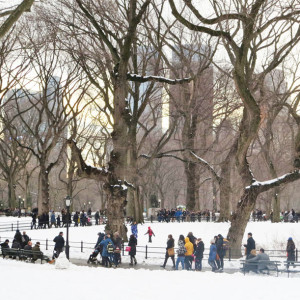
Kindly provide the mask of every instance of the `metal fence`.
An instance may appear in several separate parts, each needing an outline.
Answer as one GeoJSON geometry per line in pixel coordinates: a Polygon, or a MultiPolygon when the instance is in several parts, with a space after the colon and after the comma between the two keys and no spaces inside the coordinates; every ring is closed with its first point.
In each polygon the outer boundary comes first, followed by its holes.
{"type": "MultiPolygon", "coordinates": [[[[157,247],[145,245],[146,246],[137,246],[137,253],[141,254],[145,259],[153,258],[157,258],[164,259],[166,252],[166,247],[157,247]]],[[[69,241],[70,249],[70,256],[72,256],[72,250],[76,252],[87,253],[89,256],[93,251],[96,243],[92,243],[81,241],[69,241]],[[74,250],[79,250],[75,251],[74,250]]],[[[268,254],[271,260],[275,260],[279,259],[286,260],[287,256],[286,255],[286,250],[276,250],[273,249],[269,250],[265,250],[265,253],[268,254]]],[[[39,239],[30,239],[34,243],[39,241],[41,245],[41,249],[50,250],[54,250],[54,244],[53,239],[47,239],[43,240],[39,239]]],[[[232,252],[233,254],[233,249],[229,248],[224,259],[229,261],[233,260],[232,252]]],[[[205,248],[204,255],[203,259],[208,259],[209,253],[209,248],[205,248]]],[[[125,251],[126,245],[122,243],[122,256],[129,254],[125,251]]],[[[11,239],[11,237],[0,236],[0,243],[4,242],[6,238],[7,239],[11,239]]],[[[298,249],[295,250],[296,262],[298,262],[298,249]]],[[[177,249],[175,248],[175,254],[177,249]]],[[[241,248],[241,251],[245,249],[241,248]]]]}

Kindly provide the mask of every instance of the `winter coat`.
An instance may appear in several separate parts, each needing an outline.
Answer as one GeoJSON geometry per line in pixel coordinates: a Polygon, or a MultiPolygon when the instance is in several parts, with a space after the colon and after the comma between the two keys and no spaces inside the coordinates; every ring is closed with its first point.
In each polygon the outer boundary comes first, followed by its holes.
{"type": "Polygon", "coordinates": [[[218,239],[216,243],[217,253],[219,256],[220,257],[224,257],[225,255],[225,251],[223,247],[223,237],[221,236],[222,237],[218,237],[218,239]]]}
{"type": "Polygon", "coordinates": [[[24,250],[28,251],[32,250],[32,246],[30,245],[26,245],[24,248],[24,250]]]}
{"type": "Polygon", "coordinates": [[[288,241],[286,250],[287,252],[287,260],[290,261],[295,261],[295,245],[293,241],[291,240],[292,241],[288,241]]]}
{"type": "Polygon", "coordinates": [[[119,247],[117,248],[122,249],[122,238],[120,237],[116,237],[118,238],[114,238],[112,239],[115,246],[115,248],[119,247]]]}
{"type": "Polygon", "coordinates": [[[55,248],[53,249],[61,249],[63,248],[65,244],[65,240],[64,240],[63,236],[59,235],[55,237],[53,241],[55,242],[55,248]]]}
{"type": "Polygon", "coordinates": [[[134,256],[136,255],[136,253],[137,239],[135,237],[131,237],[129,241],[128,246],[132,247],[131,248],[130,252],[129,250],[129,255],[134,256]]]}
{"type": "Polygon", "coordinates": [[[28,235],[24,234],[26,235],[22,235],[22,248],[23,248],[27,245],[29,240],[30,240],[28,235]]]}
{"type": "Polygon", "coordinates": [[[268,265],[268,263],[264,261],[270,261],[269,256],[267,254],[263,253],[260,253],[255,256],[257,257],[252,258],[247,260],[248,263],[254,262],[258,262],[258,271],[261,270],[266,269],[268,265]]]}
{"type": "Polygon", "coordinates": [[[54,213],[52,214],[51,215],[51,223],[55,223],[56,221],[56,217],[54,213]]]}
{"type": "Polygon", "coordinates": [[[169,238],[167,242],[167,246],[166,250],[173,248],[174,248],[174,240],[175,239],[171,238],[170,239],[169,238]]]}
{"type": "Polygon", "coordinates": [[[6,247],[6,249],[10,248],[8,243],[4,242],[0,244],[1,248],[1,249],[5,249],[6,247]]]}
{"type": "Polygon", "coordinates": [[[201,259],[203,258],[204,248],[204,244],[201,240],[197,245],[194,253],[196,257],[196,258],[201,259]]]}
{"type": "Polygon", "coordinates": [[[134,235],[137,240],[138,236],[138,233],[137,224],[132,224],[131,227],[131,231],[133,235],[134,235]]]}
{"type": "Polygon", "coordinates": [[[181,240],[179,240],[178,243],[177,256],[180,257],[184,257],[187,250],[186,249],[183,241],[181,240]]]}
{"type": "Polygon", "coordinates": [[[246,255],[249,255],[251,251],[251,250],[256,248],[255,241],[251,236],[249,239],[248,237],[247,244],[243,245],[246,247],[246,255]]]}
{"type": "Polygon", "coordinates": [[[40,246],[36,244],[32,249],[33,253],[33,260],[37,260],[38,259],[38,255],[34,253],[36,252],[40,252],[40,246]]]}
{"type": "Polygon", "coordinates": [[[15,236],[14,235],[14,240],[18,242],[20,244],[22,244],[22,236],[20,232],[18,231],[20,230],[17,230],[15,236]]]}
{"type": "Polygon", "coordinates": [[[155,235],[151,228],[149,227],[148,226],[148,230],[145,235],[148,234],[150,235],[148,236],[150,236],[154,235],[155,237],[155,235]]]}
{"type": "Polygon", "coordinates": [[[190,256],[192,255],[194,251],[194,247],[192,243],[190,241],[188,237],[186,237],[185,240],[185,247],[187,251],[185,254],[185,256],[190,256]]]}
{"type": "Polygon", "coordinates": [[[114,247],[113,241],[109,238],[107,238],[103,240],[100,243],[100,244],[103,248],[102,249],[102,256],[104,257],[108,257],[109,255],[107,250],[107,246],[110,242],[114,247]]]}
{"type": "Polygon", "coordinates": [[[212,261],[216,260],[217,248],[215,244],[211,244],[210,248],[209,257],[208,261],[212,261]]]}
{"type": "Polygon", "coordinates": [[[99,246],[103,239],[104,239],[105,235],[104,233],[99,233],[99,236],[96,244],[95,247],[96,248],[99,246]]]}

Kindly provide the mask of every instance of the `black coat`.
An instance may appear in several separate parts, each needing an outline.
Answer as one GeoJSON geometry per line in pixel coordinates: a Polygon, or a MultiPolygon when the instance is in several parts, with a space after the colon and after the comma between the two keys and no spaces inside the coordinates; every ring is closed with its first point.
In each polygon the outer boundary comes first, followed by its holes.
{"type": "Polygon", "coordinates": [[[60,235],[59,235],[55,237],[53,241],[55,242],[55,249],[58,248],[62,249],[64,246],[65,242],[64,238],[60,235]]]}
{"type": "Polygon", "coordinates": [[[29,240],[30,240],[28,235],[24,234],[26,235],[22,235],[22,246],[23,248],[27,245],[29,240]]]}
{"type": "Polygon", "coordinates": [[[166,247],[167,250],[171,248],[174,248],[174,239],[172,238],[170,239],[168,239],[167,244],[167,249],[166,247]]]}
{"type": "Polygon", "coordinates": [[[204,248],[204,244],[201,240],[197,245],[194,253],[196,257],[197,258],[201,259],[203,258],[204,248]]]}
{"type": "Polygon", "coordinates": [[[136,248],[137,244],[137,240],[134,236],[130,238],[128,245],[129,247],[130,245],[131,249],[129,252],[129,255],[133,256],[136,255],[136,248]]]}
{"type": "Polygon", "coordinates": [[[225,256],[225,252],[223,246],[223,237],[218,237],[216,244],[217,250],[217,254],[220,256],[218,257],[223,257],[225,256]]]}
{"type": "Polygon", "coordinates": [[[247,244],[243,245],[246,247],[246,255],[249,255],[251,251],[251,250],[256,248],[255,241],[251,236],[249,239],[248,237],[247,244]]]}

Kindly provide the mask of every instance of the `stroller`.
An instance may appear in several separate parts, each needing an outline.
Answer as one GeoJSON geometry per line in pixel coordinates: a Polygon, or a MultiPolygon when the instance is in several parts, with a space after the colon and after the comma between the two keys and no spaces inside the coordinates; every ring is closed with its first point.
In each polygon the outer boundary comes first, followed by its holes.
{"type": "Polygon", "coordinates": [[[100,246],[97,246],[89,257],[88,261],[87,262],[88,264],[92,263],[90,264],[101,264],[101,262],[97,260],[97,257],[100,252],[101,254],[101,250],[102,246],[100,249],[100,246]]]}

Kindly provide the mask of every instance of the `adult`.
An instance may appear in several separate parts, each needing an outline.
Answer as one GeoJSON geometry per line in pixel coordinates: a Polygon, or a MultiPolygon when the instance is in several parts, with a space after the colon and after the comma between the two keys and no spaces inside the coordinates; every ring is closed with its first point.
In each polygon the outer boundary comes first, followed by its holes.
{"type": "Polygon", "coordinates": [[[109,244],[113,246],[112,247],[114,246],[113,242],[110,237],[110,234],[107,234],[104,238],[100,243],[100,244],[103,248],[102,249],[102,264],[106,266],[104,267],[111,267],[112,265],[113,253],[113,249],[111,253],[109,249],[110,249],[109,244]]]}
{"type": "Polygon", "coordinates": [[[79,212],[78,214],[77,210],[73,216],[73,220],[75,228],[76,227],[78,227],[78,225],[79,221],[78,223],[79,216],[79,212]]]}
{"type": "Polygon", "coordinates": [[[195,270],[197,271],[201,271],[202,269],[202,262],[204,250],[204,244],[201,238],[198,238],[196,243],[196,247],[194,252],[195,258],[195,270]]]}
{"type": "Polygon", "coordinates": [[[18,229],[17,229],[15,234],[14,237],[13,243],[16,242],[20,244],[20,248],[22,244],[22,235],[18,229]]]}
{"type": "Polygon", "coordinates": [[[131,231],[135,238],[137,239],[138,237],[138,230],[136,221],[135,220],[131,226],[131,231]]]}
{"type": "MultiPolygon", "coordinates": [[[[247,261],[245,264],[244,269],[245,267],[245,272],[249,272],[251,271],[255,272],[257,271],[257,267],[256,264],[252,263],[247,261]]],[[[254,249],[252,249],[250,254],[248,258],[248,260],[249,260],[256,257],[256,250],[254,249]]]]}
{"type": "Polygon", "coordinates": [[[50,228],[52,228],[52,226],[56,227],[56,218],[55,213],[53,210],[51,214],[50,221],[51,223],[50,228]]]}
{"type": "Polygon", "coordinates": [[[193,256],[192,256],[194,252],[194,247],[192,243],[191,243],[189,238],[187,236],[185,239],[185,247],[187,251],[186,250],[185,257],[185,266],[186,270],[190,270],[192,267],[193,256]]]}
{"type": "Polygon", "coordinates": [[[99,225],[100,214],[99,211],[96,211],[95,215],[95,219],[96,223],[95,225],[99,225]]]}
{"type": "Polygon", "coordinates": [[[54,261],[54,259],[50,260],[47,256],[43,255],[43,254],[40,249],[40,242],[36,242],[35,246],[32,249],[32,262],[34,262],[38,259],[39,259],[41,255],[43,256],[43,260],[44,260],[49,263],[52,264],[54,261]]]}
{"type": "Polygon", "coordinates": [[[253,239],[252,234],[250,231],[248,234],[247,244],[244,244],[244,246],[246,249],[246,258],[247,260],[251,252],[251,250],[256,248],[255,244],[255,240],[253,239]]]}
{"type": "Polygon", "coordinates": [[[29,240],[26,246],[25,244],[24,250],[28,251],[32,250],[32,242],[30,241],[29,240]]]}
{"type": "Polygon", "coordinates": [[[32,228],[36,229],[36,218],[37,216],[34,212],[32,215],[31,229],[34,229],[32,228]]]}
{"type": "Polygon", "coordinates": [[[22,244],[21,245],[23,249],[26,245],[27,245],[30,240],[29,236],[27,235],[25,231],[23,231],[22,238],[22,244]]]}
{"type": "Polygon", "coordinates": [[[247,263],[257,263],[257,267],[256,272],[262,272],[262,270],[267,269],[269,263],[267,262],[270,261],[269,256],[265,253],[263,248],[262,247],[259,251],[259,254],[255,255],[257,256],[253,258],[247,260],[247,263]]]}
{"type": "Polygon", "coordinates": [[[192,232],[189,232],[187,236],[192,244],[193,244],[194,250],[193,248],[193,253],[196,247],[196,236],[195,238],[192,232]]]}
{"type": "Polygon", "coordinates": [[[176,266],[176,270],[178,270],[179,263],[181,263],[182,267],[182,270],[184,270],[184,266],[185,254],[187,250],[186,251],[184,240],[184,236],[182,235],[179,236],[178,244],[177,255],[176,266]]]}
{"type": "Polygon", "coordinates": [[[293,264],[294,264],[295,260],[295,244],[292,238],[293,237],[289,237],[287,243],[286,252],[287,250],[287,259],[288,263],[287,267],[289,267],[290,263],[293,264]]]}
{"type": "Polygon", "coordinates": [[[218,238],[216,242],[217,253],[219,257],[220,264],[221,265],[217,268],[222,271],[224,267],[224,261],[225,251],[223,247],[223,242],[224,244],[223,237],[221,234],[218,234],[218,238]]]}
{"type": "Polygon", "coordinates": [[[9,249],[10,248],[9,245],[9,240],[7,239],[2,243],[0,244],[2,252],[3,252],[3,249],[9,249]]]}
{"type": "Polygon", "coordinates": [[[210,243],[211,243],[210,248],[209,256],[208,261],[208,263],[211,267],[213,272],[215,272],[217,268],[216,265],[215,261],[216,259],[217,249],[215,243],[215,239],[212,239],[210,243]]]}
{"type": "Polygon", "coordinates": [[[115,247],[114,248],[114,255],[113,259],[115,267],[117,267],[121,262],[121,256],[122,242],[122,238],[120,236],[119,232],[115,232],[112,239],[115,247]]]}
{"type": "Polygon", "coordinates": [[[53,260],[56,256],[56,259],[62,251],[63,252],[64,247],[65,245],[65,241],[63,237],[63,232],[60,232],[58,236],[57,236],[52,240],[55,242],[55,246],[54,248],[55,254],[53,254],[53,260]]]}
{"type": "Polygon", "coordinates": [[[133,260],[136,266],[137,262],[137,261],[135,257],[136,253],[137,240],[135,236],[133,235],[135,234],[131,234],[130,237],[128,245],[130,248],[129,254],[130,256],[130,261],[129,265],[133,265],[133,260]]]}
{"type": "Polygon", "coordinates": [[[175,260],[174,255],[175,257],[174,246],[174,240],[171,234],[169,234],[168,237],[166,250],[165,259],[163,265],[161,267],[165,268],[167,262],[169,257],[170,257],[173,263],[173,269],[175,269],[175,260]]]}

